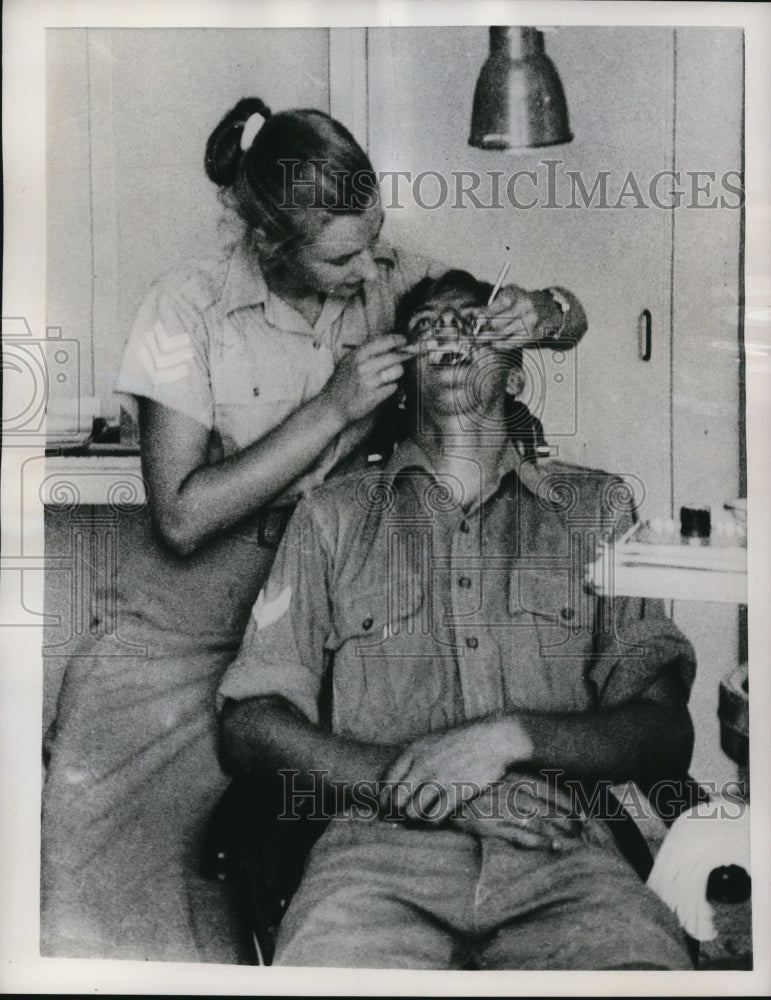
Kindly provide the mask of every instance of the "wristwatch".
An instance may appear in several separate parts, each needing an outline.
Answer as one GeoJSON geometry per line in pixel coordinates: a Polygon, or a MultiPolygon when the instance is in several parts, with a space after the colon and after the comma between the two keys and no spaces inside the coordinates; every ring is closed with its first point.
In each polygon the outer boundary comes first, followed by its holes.
{"type": "Polygon", "coordinates": [[[550,286],[547,290],[552,299],[560,308],[562,316],[560,325],[557,330],[548,334],[546,339],[553,339],[557,340],[561,339],[567,320],[567,316],[570,310],[570,302],[563,292],[558,288],[550,286]]]}

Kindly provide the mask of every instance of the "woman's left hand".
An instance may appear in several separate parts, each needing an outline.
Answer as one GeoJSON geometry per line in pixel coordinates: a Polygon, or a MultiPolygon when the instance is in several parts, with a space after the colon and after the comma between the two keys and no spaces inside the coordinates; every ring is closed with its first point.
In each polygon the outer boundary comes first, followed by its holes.
{"type": "Polygon", "coordinates": [[[505,350],[517,347],[531,346],[558,339],[563,331],[566,314],[560,301],[548,291],[538,291],[528,292],[514,285],[510,285],[502,288],[491,305],[480,311],[480,327],[478,337],[489,342],[494,349],[505,350]]]}

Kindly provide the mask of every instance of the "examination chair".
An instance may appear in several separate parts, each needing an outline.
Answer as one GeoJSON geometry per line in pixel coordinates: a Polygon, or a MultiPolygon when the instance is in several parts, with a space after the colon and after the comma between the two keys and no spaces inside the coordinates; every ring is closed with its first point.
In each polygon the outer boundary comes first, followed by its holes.
{"type": "Polygon", "coordinates": [[[301,879],[306,859],[313,845],[327,826],[327,819],[311,819],[304,815],[296,820],[280,819],[279,795],[276,787],[267,787],[253,780],[236,777],[215,806],[210,818],[201,855],[200,874],[205,878],[223,883],[226,894],[242,928],[245,953],[256,965],[271,965],[274,953],[278,926],[301,879]]]}

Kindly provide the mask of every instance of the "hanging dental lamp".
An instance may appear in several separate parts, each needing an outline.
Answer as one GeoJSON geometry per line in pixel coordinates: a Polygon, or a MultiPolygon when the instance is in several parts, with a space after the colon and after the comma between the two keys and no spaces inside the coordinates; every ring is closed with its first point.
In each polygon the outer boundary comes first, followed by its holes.
{"type": "Polygon", "coordinates": [[[490,53],[480,73],[475,90],[469,144],[482,149],[528,149],[570,142],[572,138],[563,88],[554,64],[545,53],[543,32],[534,27],[490,27],[490,53]]]}

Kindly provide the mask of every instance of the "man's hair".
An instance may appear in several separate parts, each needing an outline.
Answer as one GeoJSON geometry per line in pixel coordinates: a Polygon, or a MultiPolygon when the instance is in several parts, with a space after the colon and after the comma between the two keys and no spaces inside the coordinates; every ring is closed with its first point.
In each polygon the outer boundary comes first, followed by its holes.
{"type": "Polygon", "coordinates": [[[450,292],[467,293],[474,303],[481,306],[486,304],[492,290],[492,285],[479,281],[467,271],[456,269],[447,271],[436,278],[426,277],[401,297],[397,305],[395,316],[395,330],[400,333],[406,333],[410,319],[421,306],[432,298],[450,292]]]}

